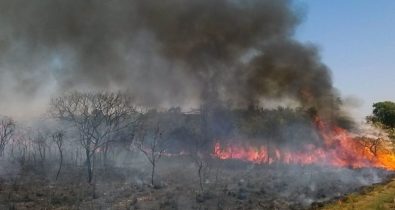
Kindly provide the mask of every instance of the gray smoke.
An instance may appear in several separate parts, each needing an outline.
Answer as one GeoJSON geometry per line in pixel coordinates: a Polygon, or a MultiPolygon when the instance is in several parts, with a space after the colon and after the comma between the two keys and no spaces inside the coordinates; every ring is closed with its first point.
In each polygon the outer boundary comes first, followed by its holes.
{"type": "Polygon", "coordinates": [[[140,102],[151,105],[189,105],[209,100],[228,101],[237,106],[246,106],[258,103],[266,98],[290,98],[307,107],[312,106],[319,110],[332,109],[338,94],[333,89],[329,70],[322,63],[315,47],[302,44],[294,40],[292,36],[296,26],[300,21],[300,12],[294,9],[290,0],[168,0],[164,1],[146,0],[123,1],[119,0],[106,1],[54,0],[0,0],[0,96],[4,98],[35,98],[75,89],[128,89],[140,102]]]}

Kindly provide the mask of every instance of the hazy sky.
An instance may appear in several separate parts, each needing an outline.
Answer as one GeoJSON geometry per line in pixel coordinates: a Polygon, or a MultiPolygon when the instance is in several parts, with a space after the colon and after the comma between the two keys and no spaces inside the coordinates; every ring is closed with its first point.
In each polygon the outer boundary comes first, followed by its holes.
{"type": "Polygon", "coordinates": [[[305,11],[305,18],[303,23],[299,26],[296,37],[304,42],[312,42],[319,46],[323,61],[332,69],[334,84],[341,92],[344,97],[350,96],[357,97],[361,100],[361,106],[353,111],[359,118],[368,114],[372,111],[371,104],[377,101],[388,100],[395,100],[395,0],[299,0],[305,11]]]}

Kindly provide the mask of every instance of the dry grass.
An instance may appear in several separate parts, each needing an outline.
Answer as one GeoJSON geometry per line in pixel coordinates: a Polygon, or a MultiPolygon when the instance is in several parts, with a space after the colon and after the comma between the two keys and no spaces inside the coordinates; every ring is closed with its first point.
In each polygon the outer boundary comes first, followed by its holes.
{"type": "Polygon", "coordinates": [[[358,193],[351,194],[346,197],[339,200],[333,202],[327,205],[322,208],[324,210],[380,210],[395,209],[395,179],[386,184],[382,184],[369,187],[358,193]]]}

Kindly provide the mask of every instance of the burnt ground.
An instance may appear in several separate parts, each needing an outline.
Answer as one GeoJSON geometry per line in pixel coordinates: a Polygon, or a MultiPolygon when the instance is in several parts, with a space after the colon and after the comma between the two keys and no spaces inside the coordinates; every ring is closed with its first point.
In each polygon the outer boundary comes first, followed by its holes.
{"type": "Polygon", "coordinates": [[[202,192],[200,187],[196,167],[190,159],[185,157],[167,157],[160,162],[155,186],[149,185],[149,166],[142,161],[131,163],[129,168],[113,166],[106,169],[96,169],[95,184],[87,184],[84,167],[65,166],[61,175],[57,181],[54,180],[55,171],[43,168],[31,167],[22,167],[17,174],[9,175],[2,174],[0,182],[0,209],[15,209],[19,210],[28,209],[142,209],[178,209],[182,210],[195,209],[213,210],[250,209],[309,209],[312,205],[341,197],[351,192],[358,191],[361,187],[385,181],[393,174],[380,169],[358,169],[336,168],[317,166],[305,166],[274,164],[270,165],[257,165],[236,161],[228,161],[212,160],[209,167],[204,170],[205,175],[202,192]]]}

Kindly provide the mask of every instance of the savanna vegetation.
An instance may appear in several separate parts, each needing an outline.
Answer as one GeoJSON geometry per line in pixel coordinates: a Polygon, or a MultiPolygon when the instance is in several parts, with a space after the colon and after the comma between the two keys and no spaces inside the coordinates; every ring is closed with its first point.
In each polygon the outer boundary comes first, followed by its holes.
{"type": "MultiPolygon", "coordinates": [[[[387,177],[388,173],[382,169],[366,170],[335,169],[318,166],[288,166],[281,163],[261,165],[231,160],[220,160],[212,156],[215,142],[227,143],[235,141],[239,143],[247,142],[252,145],[267,145],[269,157],[276,157],[275,149],[282,148],[297,151],[302,150],[306,144],[321,145],[322,141],[316,127],[317,113],[311,108],[283,108],[267,109],[252,107],[245,109],[232,109],[220,104],[186,112],[177,107],[164,110],[158,110],[136,105],[132,97],[123,93],[88,93],[74,92],[51,99],[48,112],[44,117],[33,122],[17,122],[9,117],[1,117],[0,126],[0,209],[232,209],[245,208],[249,209],[272,208],[288,209],[297,208],[307,208],[314,201],[324,201],[355,190],[378,177],[387,177]],[[326,174],[328,178],[322,179],[322,174],[326,174]],[[359,176],[358,180],[351,179],[359,176]]],[[[391,123],[381,109],[369,118],[370,122],[381,123],[385,129],[391,129],[391,123]]],[[[342,121],[344,125],[349,125],[346,119],[335,119],[333,123],[342,121]]],[[[365,139],[366,147],[371,148],[372,139],[365,139]]]]}

